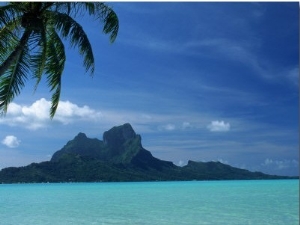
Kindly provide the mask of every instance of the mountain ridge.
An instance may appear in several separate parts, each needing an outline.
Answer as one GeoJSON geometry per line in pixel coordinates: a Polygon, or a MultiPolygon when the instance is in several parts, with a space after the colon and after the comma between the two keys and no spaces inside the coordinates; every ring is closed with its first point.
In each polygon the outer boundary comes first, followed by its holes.
{"type": "Polygon", "coordinates": [[[141,136],[135,132],[130,124],[127,123],[120,126],[116,126],[103,133],[103,141],[96,138],[88,138],[85,134],[81,132],[68,142],[59,150],[54,153],[50,161],[38,163],[33,163],[24,167],[13,167],[5,168],[0,171],[0,183],[35,182],[87,182],[110,181],[149,181],[160,180],[165,181],[178,180],[235,180],[239,179],[243,180],[256,179],[289,179],[294,177],[270,175],[259,172],[251,172],[247,170],[237,168],[218,162],[196,162],[190,160],[186,166],[181,167],[174,165],[171,161],[166,161],[153,157],[150,151],[143,148],[141,141],[141,136]]]}
{"type": "Polygon", "coordinates": [[[107,131],[104,132],[103,137],[103,141],[99,140],[95,138],[94,139],[88,138],[85,134],[80,132],[73,140],[69,141],[63,148],[58,151],[54,153],[50,161],[55,162],[59,161],[60,157],[65,154],[69,154],[71,153],[77,155],[85,156],[93,158],[115,164],[126,164],[124,165],[132,164],[141,167],[150,166],[159,167],[163,165],[169,164],[173,164],[172,162],[164,161],[156,158],[152,156],[151,152],[143,148],[141,141],[141,136],[135,132],[130,124],[126,122],[126,124],[120,126],[116,126],[107,131]]]}

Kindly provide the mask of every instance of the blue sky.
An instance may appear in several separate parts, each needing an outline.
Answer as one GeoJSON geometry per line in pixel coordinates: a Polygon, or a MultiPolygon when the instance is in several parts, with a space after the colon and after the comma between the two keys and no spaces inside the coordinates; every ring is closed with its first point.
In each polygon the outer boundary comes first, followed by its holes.
{"type": "Polygon", "coordinates": [[[23,91],[10,106],[6,116],[0,118],[0,168],[11,166],[22,166],[30,163],[49,160],[52,154],[60,149],[80,132],[84,132],[88,137],[102,139],[103,132],[114,126],[130,123],[135,131],[142,136],[143,147],[150,151],[155,157],[173,162],[177,165],[185,165],[188,160],[201,161],[219,161],[241,168],[273,174],[286,175],[299,175],[299,37],[299,3],[261,3],[231,3],[219,2],[213,3],[199,2],[185,3],[155,2],[141,3],[109,2],[119,17],[120,28],[116,43],[110,44],[107,36],[102,33],[102,27],[87,18],[78,18],[88,35],[94,51],[96,66],[94,78],[85,73],[81,59],[75,51],[67,46],[67,61],[63,78],[63,86],[60,105],[53,120],[49,119],[50,94],[44,81],[33,94],[34,83],[29,80],[23,91]]]}

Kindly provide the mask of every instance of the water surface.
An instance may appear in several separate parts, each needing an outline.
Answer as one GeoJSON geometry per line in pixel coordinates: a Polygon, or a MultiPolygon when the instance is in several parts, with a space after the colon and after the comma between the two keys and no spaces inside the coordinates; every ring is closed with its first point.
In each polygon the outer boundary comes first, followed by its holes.
{"type": "Polygon", "coordinates": [[[227,225],[245,225],[249,224],[260,225],[299,225],[299,180],[273,180],[271,181],[209,181],[175,182],[91,183],[38,184],[6,184],[0,185],[0,224],[7,225],[48,225],[60,225],[122,224],[157,225],[166,224],[186,224],[193,225],[198,224],[227,225]]]}

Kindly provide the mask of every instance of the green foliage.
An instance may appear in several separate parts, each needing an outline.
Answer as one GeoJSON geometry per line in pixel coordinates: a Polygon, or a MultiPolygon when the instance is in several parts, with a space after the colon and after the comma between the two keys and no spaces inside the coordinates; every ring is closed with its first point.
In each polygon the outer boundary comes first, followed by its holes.
{"type": "Polygon", "coordinates": [[[17,63],[13,64],[11,64],[6,73],[1,77],[0,78],[0,110],[1,108],[5,111],[7,111],[8,103],[10,103],[13,98],[20,93],[20,90],[24,87],[27,76],[29,69],[28,61],[29,59],[29,51],[27,46],[25,46],[18,56],[16,60],[17,60],[17,63]]]}
{"type": "Polygon", "coordinates": [[[53,118],[57,109],[59,101],[61,89],[61,79],[64,69],[66,58],[64,45],[62,39],[68,40],[71,46],[78,49],[79,54],[83,57],[83,65],[88,73],[93,75],[95,67],[94,62],[94,57],[91,45],[87,36],[83,28],[74,18],[87,15],[95,19],[103,24],[103,32],[110,35],[110,41],[114,42],[118,33],[119,25],[117,16],[113,10],[104,3],[96,2],[12,2],[0,7],[0,112],[6,113],[9,104],[20,92],[30,74],[36,80],[35,91],[43,75],[46,75],[49,88],[52,93],[52,105],[50,111],[50,117],[53,118]]]}
{"type": "Polygon", "coordinates": [[[0,172],[0,183],[23,183],[58,182],[103,182],[136,181],[176,181],[199,180],[243,180],[266,179],[290,179],[293,177],[274,176],[256,172],[252,172],[228,166],[217,162],[199,163],[194,162],[193,165],[188,165],[184,167],[170,166],[169,167],[165,165],[159,169],[152,167],[143,168],[132,164],[116,164],[92,158],[69,154],[62,157],[58,162],[50,162],[34,163],[25,167],[15,168],[14,167],[2,169],[0,172]],[[210,170],[209,167],[216,167],[217,169],[210,170]]]}

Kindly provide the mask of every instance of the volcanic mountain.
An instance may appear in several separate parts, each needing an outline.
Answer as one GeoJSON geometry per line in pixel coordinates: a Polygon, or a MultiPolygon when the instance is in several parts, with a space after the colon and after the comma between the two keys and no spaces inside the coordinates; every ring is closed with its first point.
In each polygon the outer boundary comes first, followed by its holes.
{"type": "Polygon", "coordinates": [[[159,180],[163,181],[180,180],[234,180],[239,179],[243,180],[247,179],[285,179],[290,177],[277,176],[269,175],[258,172],[251,172],[247,170],[236,168],[217,162],[197,162],[189,161],[187,165],[183,167],[176,166],[171,162],[158,159],[152,156],[151,152],[143,148],[140,135],[136,134],[131,125],[127,123],[123,125],[114,127],[103,133],[103,140],[99,140],[95,138],[88,138],[84,133],[80,133],[72,140],[68,141],[64,147],[54,153],[50,161],[38,163],[33,163],[24,167],[11,167],[0,170],[0,183],[31,182],[89,182],[112,181],[154,181],[159,180]]]}

